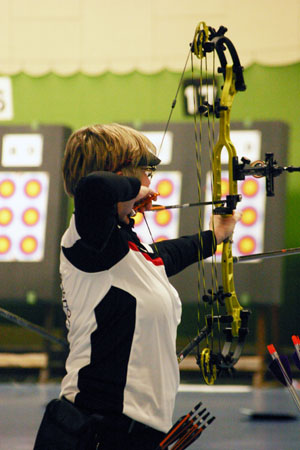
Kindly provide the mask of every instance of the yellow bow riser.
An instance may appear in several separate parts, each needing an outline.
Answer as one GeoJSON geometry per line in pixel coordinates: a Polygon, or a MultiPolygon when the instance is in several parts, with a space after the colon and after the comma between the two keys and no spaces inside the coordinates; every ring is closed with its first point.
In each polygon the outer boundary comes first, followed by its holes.
{"type": "MultiPolygon", "coordinates": [[[[228,156],[229,195],[237,195],[237,182],[233,178],[233,167],[232,163],[233,157],[237,156],[236,150],[230,138],[230,118],[232,103],[237,92],[235,88],[235,79],[232,66],[227,65],[224,85],[220,102],[220,110],[219,135],[218,140],[213,150],[213,200],[217,201],[221,199],[221,153],[226,149],[228,156]]],[[[232,244],[229,238],[223,245],[222,252],[222,279],[224,291],[232,295],[225,299],[227,313],[233,317],[233,321],[231,325],[233,337],[237,337],[241,325],[240,312],[242,308],[238,301],[235,290],[233,272],[232,244]]]]}

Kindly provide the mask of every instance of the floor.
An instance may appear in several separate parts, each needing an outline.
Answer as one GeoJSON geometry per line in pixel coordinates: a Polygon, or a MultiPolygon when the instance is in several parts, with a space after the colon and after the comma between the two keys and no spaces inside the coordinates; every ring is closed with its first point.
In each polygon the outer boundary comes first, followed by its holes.
{"type": "MultiPolygon", "coordinates": [[[[254,389],[249,386],[210,386],[185,384],[180,387],[176,403],[174,418],[181,416],[191,410],[194,405],[200,401],[212,414],[216,416],[216,420],[205,430],[197,441],[188,450],[204,449],[224,450],[300,450],[300,415],[289,394],[284,388],[262,389],[254,389]],[[254,411],[260,416],[258,420],[252,419],[254,411]],[[271,413],[276,417],[267,420],[266,414],[271,413]],[[278,415],[285,415],[291,420],[284,420],[278,415]]],[[[0,384],[0,450],[32,450],[34,440],[46,403],[57,396],[59,391],[59,384],[49,384],[45,385],[18,383],[0,384]]]]}

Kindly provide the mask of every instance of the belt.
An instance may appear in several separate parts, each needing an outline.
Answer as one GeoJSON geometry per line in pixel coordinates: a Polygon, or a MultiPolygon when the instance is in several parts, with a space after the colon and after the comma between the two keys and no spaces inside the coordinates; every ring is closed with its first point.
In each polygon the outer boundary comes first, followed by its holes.
{"type": "Polygon", "coordinates": [[[148,430],[152,429],[149,426],[130,418],[123,414],[119,414],[121,415],[115,416],[106,417],[106,419],[109,419],[110,423],[113,424],[119,428],[123,431],[128,433],[129,434],[134,432],[135,433],[143,432],[148,429],[148,430]]]}
{"type": "MultiPolygon", "coordinates": [[[[124,432],[129,434],[133,432],[138,433],[143,432],[148,429],[149,430],[154,429],[149,426],[135,420],[123,414],[113,415],[105,415],[105,413],[101,416],[85,409],[76,407],[80,411],[88,416],[93,416],[102,422],[102,426],[108,426],[112,425],[115,427],[117,427],[124,432]]],[[[70,401],[63,397],[63,400],[75,407],[70,401]]]]}

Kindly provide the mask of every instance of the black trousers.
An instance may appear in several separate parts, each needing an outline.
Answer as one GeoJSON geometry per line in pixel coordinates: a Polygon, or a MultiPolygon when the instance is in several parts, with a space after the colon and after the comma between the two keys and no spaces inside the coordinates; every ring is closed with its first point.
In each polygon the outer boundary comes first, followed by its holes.
{"type": "Polygon", "coordinates": [[[133,422],[133,427],[131,431],[129,430],[125,431],[123,427],[119,427],[117,423],[112,423],[108,426],[100,426],[100,431],[98,439],[99,440],[98,449],[101,450],[156,450],[156,449],[165,436],[165,434],[150,427],[140,427],[138,423],[133,422]]]}
{"type": "Polygon", "coordinates": [[[34,450],[155,450],[160,442],[164,439],[165,434],[143,424],[133,420],[122,414],[111,416],[103,416],[96,414],[89,414],[79,409],[69,402],[64,399],[55,399],[48,404],[37,434],[34,450]]]}

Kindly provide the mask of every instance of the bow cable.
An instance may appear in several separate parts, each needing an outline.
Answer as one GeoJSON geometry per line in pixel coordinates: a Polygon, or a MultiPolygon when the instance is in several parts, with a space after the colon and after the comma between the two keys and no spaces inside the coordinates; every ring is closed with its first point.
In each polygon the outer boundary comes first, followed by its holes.
{"type": "MultiPolygon", "coordinates": [[[[195,31],[191,56],[191,66],[193,83],[194,101],[194,114],[193,114],[195,142],[195,151],[197,175],[197,190],[199,203],[201,202],[203,177],[202,170],[202,150],[203,124],[201,111],[205,110],[205,106],[208,102],[207,94],[208,92],[208,63],[207,54],[203,51],[204,45],[208,40],[209,34],[208,28],[204,22],[200,22],[195,31]],[[199,59],[199,104],[196,90],[198,86],[194,79],[194,69],[193,54],[199,59]],[[205,79],[206,95],[202,92],[205,79]]],[[[204,246],[201,232],[203,231],[203,221],[201,208],[199,206],[198,213],[198,237],[200,244],[198,248],[197,291],[197,328],[199,336],[202,317],[202,299],[207,297],[207,293],[205,269],[205,264],[202,256],[204,246]]],[[[210,111],[208,110],[206,115],[207,119],[208,140],[210,173],[213,173],[212,169],[213,163],[213,155],[212,151],[214,144],[214,119],[211,123],[210,116],[210,111]]],[[[212,384],[215,380],[216,372],[214,368],[211,372],[212,377],[207,375],[208,371],[206,370],[207,360],[200,351],[199,344],[197,346],[197,362],[202,371],[203,376],[207,384],[212,384]]],[[[211,293],[218,289],[216,259],[213,255],[211,262],[211,293]]],[[[206,310],[210,309],[210,316],[214,317],[214,304],[208,305],[206,301],[204,304],[204,316],[205,328],[209,327],[207,320],[209,316],[206,310]]],[[[214,328],[210,326],[211,332],[206,334],[206,346],[209,347],[211,352],[213,351],[214,339],[214,328]]],[[[213,182],[210,177],[211,192],[213,192],[213,182]]],[[[215,59],[213,56],[213,79],[214,77],[214,65],[215,59]]],[[[214,235],[214,229],[212,225],[213,237],[214,235]]],[[[214,105],[214,94],[212,100],[214,105]]],[[[219,349],[220,347],[220,337],[219,338],[219,349]]],[[[220,327],[218,327],[220,336],[220,327]]]]}

